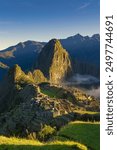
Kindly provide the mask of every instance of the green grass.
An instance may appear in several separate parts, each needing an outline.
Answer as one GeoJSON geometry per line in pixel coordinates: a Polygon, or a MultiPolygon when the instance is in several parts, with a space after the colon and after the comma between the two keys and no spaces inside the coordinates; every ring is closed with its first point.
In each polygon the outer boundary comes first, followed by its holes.
{"type": "MultiPolygon", "coordinates": [[[[44,87],[41,87],[41,92],[47,95],[52,98],[60,98],[61,94],[60,96],[61,92],[61,89],[54,87],[44,88],[46,87],[42,88],[44,87]]],[[[63,91],[62,92],[63,94],[63,91]]]]}
{"type": "Polygon", "coordinates": [[[82,114],[97,115],[100,115],[100,112],[87,111],[77,110],[74,111],[74,112],[82,114]]]}
{"type": "Polygon", "coordinates": [[[89,122],[77,121],[73,121],[75,122],[71,122],[67,125],[61,128],[57,135],[53,138],[52,138],[50,142],[43,143],[35,140],[31,140],[23,139],[12,137],[8,138],[6,137],[0,136],[0,150],[90,150],[99,150],[100,148],[100,126],[99,122],[89,122]]]}
{"type": "Polygon", "coordinates": [[[100,127],[99,123],[84,122],[76,121],[77,122],[72,122],[67,125],[60,130],[58,134],[58,140],[62,140],[62,136],[63,137],[63,141],[70,139],[69,140],[77,141],[84,144],[88,147],[92,149],[90,150],[99,150],[100,148],[100,127]]]}
{"type": "Polygon", "coordinates": [[[9,138],[1,136],[0,137],[0,150],[87,150],[87,147],[82,144],[81,144],[77,142],[71,141],[67,141],[63,142],[61,141],[57,141],[46,143],[42,143],[38,141],[30,140],[15,138],[9,138]]]}
{"type": "Polygon", "coordinates": [[[41,89],[41,92],[46,95],[47,95],[52,98],[58,98],[56,94],[56,91],[52,92],[53,91],[41,89]]]}
{"type": "Polygon", "coordinates": [[[46,87],[40,86],[40,89],[43,94],[47,95],[51,98],[66,99],[67,99],[71,102],[74,102],[75,101],[75,97],[69,92],[66,90],[62,88],[53,86],[49,87],[44,86],[46,87]]]}

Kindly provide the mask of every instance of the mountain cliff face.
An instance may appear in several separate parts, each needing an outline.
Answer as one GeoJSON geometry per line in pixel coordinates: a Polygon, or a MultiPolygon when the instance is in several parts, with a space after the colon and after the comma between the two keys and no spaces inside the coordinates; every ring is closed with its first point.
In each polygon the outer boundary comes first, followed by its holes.
{"type": "Polygon", "coordinates": [[[11,70],[8,71],[8,80],[13,83],[17,83],[20,79],[21,81],[21,78],[26,78],[26,77],[25,73],[21,70],[21,66],[20,68],[17,64],[13,67],[9,69],[11,70]]]}
{"type": "Polygon", "coordinates": [[[50,41],[46,44],[46,45],[42,50],[40,54],[39,55],[38,60],[36,64],[36,68],[38,68],[43,72],[45,76],[49,78],[51,83],[58,83],[60,82],[69,76],[72,70],[71,63],[69,55],[65,49],[64,50],[59,40],[54,39],[50,41]]]}

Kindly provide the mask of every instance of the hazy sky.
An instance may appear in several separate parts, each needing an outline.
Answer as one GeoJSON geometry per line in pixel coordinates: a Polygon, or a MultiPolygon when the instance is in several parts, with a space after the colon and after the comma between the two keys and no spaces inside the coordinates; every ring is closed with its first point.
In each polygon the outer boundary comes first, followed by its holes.
{"type": "Polygon", "coordinates": [[[30,40],[43,41],[47,41],[52,38],[65,38],[72,35],[79,33],[83,35],[88,35],[90,36],[95,33],[99,33],[99,18],[100,16],[99,11],[100,7],[99,0],[0,0],[0,49],[3,49],[22,41],[30,40]]]}

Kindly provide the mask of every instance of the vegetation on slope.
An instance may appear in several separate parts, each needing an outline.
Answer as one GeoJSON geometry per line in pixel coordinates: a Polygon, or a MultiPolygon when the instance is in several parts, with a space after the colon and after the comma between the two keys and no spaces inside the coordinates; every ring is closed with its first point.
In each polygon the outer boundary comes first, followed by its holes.
{"type": "Polygon", "coordinates": [[[8,138],[6,137],[0,136],[0,150],[39,150],[99,150],[100,148],[100,144],[99,131],[100,127],[99,122],[89,122],[73,121],[75,122],[71,122],[67,125],[61,128],[60,131],[58,131],[57,135],[52,138],[52,136],[49,140],[49,142],[45,142],[45,143],[37,141],[38,140],[29,140],[12,137],[8,138]]]}
{"type": "Polygon", "coordinates": [[[95,123],[90,122],[86,122],[74,121],[76,122],[72,122],[62,128],[61,129],[58,133],[58,135],[57,139],[59,139],[60,141],[60,139],[64,141],[69,139],[70,140],[76,141],[84,144],[89,148],[92,150],[99,150],[100,148],[100,127],[99,122],[93,122],[95,123]]]}
{"type": "Polygon", "coordinates": [[[9,138],[1,136],[0,137],[0,150],[87,150],[87,147],[82,144],[78,143],[79,142],[67,141],[63,142],[61,141],[57,141],[45,143],[42,143],[38,141],[30,140],[16,138],[12,137],[14,138],[9,138]]]}

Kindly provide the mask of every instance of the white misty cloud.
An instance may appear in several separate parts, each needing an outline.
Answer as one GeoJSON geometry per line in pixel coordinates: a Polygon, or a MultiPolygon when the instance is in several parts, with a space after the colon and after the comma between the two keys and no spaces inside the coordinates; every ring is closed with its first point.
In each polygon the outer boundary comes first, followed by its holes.
{"type": "Polygon", "coordinates": [[[96,88],[92,88],[91,90],[86,90],[86,93],[97,98],[100,98],[100,87],[96,88]]]}
{"type": "Polygon", "coordinates": [[[72,84],[89,84],[98,83],[99,81],[99,79],[93,76],[89,75],[87,75],[75,74],[75,75],[71,77],[70,81],[74,83],[72,84]]]}
{"type": "Polygon", "coordinates": [[[90,4],[91,3],[85,3],[78,8],[79,9],[83,9],[87,8],[90,4]]]}
{"type": "Polygon", "coordinates": [[[89,95],[94,96],[96,98],[100,98],[100,86],[96,87],[92,85],[96,85],[94,84],[99,83],[99,79],[93,76],[89,75],[74,74],[76,75],[72,76],[70,80],[68,80],[70,81],[65,83],[67,86],[67,84],[73,86],[75,86],[82,90],[89,95]],[[84,87],[88,85],[92,86],[90,88],[92,89],[87,89],[87,86],[86,88],[84,87]],[[80,84],[83,85],[85,86],[83,87],[81,86],[80,88],[80,84]]]}

